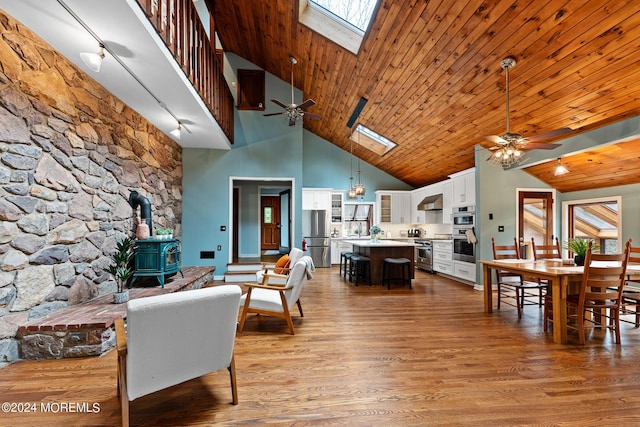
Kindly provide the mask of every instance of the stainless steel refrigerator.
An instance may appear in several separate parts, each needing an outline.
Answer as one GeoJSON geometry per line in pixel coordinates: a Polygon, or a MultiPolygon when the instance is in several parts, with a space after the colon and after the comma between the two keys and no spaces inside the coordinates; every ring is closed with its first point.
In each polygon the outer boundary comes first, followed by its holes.
{"type": "Polygon", "coordinates": [[[307,243],[307,255],[310,255],[316,267],[331,267],[330,244],[330,229],[329,212],[325,210],[303,210],[302,221],[302,228],[303,238],[307,243]]]}

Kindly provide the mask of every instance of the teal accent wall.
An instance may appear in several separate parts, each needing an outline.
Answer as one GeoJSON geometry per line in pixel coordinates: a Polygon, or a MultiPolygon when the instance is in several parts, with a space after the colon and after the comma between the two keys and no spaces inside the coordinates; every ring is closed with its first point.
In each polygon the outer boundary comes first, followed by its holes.
{"type": "MultiPolygon", "coordinates": [[[[303,182],[305,187],[328,188],[345,191],[350,187],[351,166],[353,165],[354,185],[357,180],[358,159],[352,157],[350,153],[332,144],[328,144],[327,141],[308,131],[304,131],[303,170],[303,182]]],[[[365,185],[366,191],[363,201],[375,202],[375,190],[412,190],[412,187],[375,167],[361,160],[360,164],[361,176],[361,183],[365,185]]],[[[347,137],[350,131],[345,122],[344,132],[347,137]]]]}
{"type": "MultiPolygon", "coordinates": [[[[299,247],[301,240],[302,187],[331,188],[344,191],[348,186],[350,153],[304,130],[300,124],[290,127],[283,116],[263,117],[265,113],[279,112],[280,108],[268,100],[274,98],[286,103],[290,102],[290,84],[266,73],[265,82],[267,104],[265,111],[234,111],[235,140],[231,150],[216,150],[189,148],[183,148],[183,222],[182,226],[183,266],[215,265],[215,277],[220,277],[226,272],[229,259],[232,225],[230,221],[232,199],[230,198],[232,181],[240,188],[240,203],[239,252],[241,256],[257,256],[259,252],[259,194],[287,188],[292,184],[293,220],[292,244],[299,247]],[[200,259],[200,251],[216,251],[215,259],[200,259]],[[218,244],[223,249],[217,252],[218,244]],[[249,180],[238,180],[239,176],[249,180]],[[221,232],[221,226],[227,227],[221,232]]],[[[394,189],[411,190],[409,186],[365,162],[361,162],[362,180],[368,189],[365,200],[374,201],[376,189],[394,189]]],[[[236,81],[237,69],[259,69],[256,66],[233,54],[227,54],[225,60],[225,77],[229,83],[236,81]]],[[[296,101],[301,102],[303,95],[297,88],[294,93],[296,101]]]]}

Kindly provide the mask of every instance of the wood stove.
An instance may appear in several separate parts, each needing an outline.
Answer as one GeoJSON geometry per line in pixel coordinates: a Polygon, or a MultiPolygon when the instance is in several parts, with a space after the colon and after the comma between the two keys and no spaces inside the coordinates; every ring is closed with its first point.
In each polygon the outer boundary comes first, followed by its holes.
{"type": "Polygon", "coordinates": [[[145,240],[136,240],[135,259],[135,271],[129,286],[132,286],[137,277],[148,276],[155,276],[163,288],[166,277],[170,277],[178,272],[184,277],[181,270],[181,243],[179,239],[147,239],[145,240]]]}

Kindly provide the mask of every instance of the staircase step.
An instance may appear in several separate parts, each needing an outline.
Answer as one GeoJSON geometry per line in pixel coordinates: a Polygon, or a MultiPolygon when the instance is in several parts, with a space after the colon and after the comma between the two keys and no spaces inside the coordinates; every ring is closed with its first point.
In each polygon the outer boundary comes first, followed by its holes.
{"type": "Polygon", "coordinates": [[[254,272],[259,270],[262,269],[262,265],[260,263],[250,264],[246,264],[230,263],[232,264],[227,264],[227,272],[244,271],[254,271],[254,272]]]}
{"type": "Polygon", "coordinates": [[[256,271],[228,271],[225,273],[224,280],[226,282],[234,283],[241,282],[256,282],[256,271]]]}

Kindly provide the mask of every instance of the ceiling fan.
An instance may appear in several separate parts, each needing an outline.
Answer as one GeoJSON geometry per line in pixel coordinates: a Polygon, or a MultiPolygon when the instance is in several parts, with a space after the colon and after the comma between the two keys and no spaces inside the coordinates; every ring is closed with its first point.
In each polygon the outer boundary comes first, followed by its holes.
{"type": "Polygon", "coordinates": [[[271,99],[272,102],[282,107],[285,111],[274,113],[264,114],[264,116],[272,116],[285,114],[289,120],[289,126],[295,126],[297,120],[299,120],[305,117],[316,120],[320,120],[321,116],[316,114],[305,112],[306,109],[316,104],[311,98],[298,105],[294,101],[293,69],[293,67],[298,61],[291,55],[289,59],[291,63],[291,104],[287,105],[276,99],[271,99]]]}
{"type": "Polygon", "coordinates": [[[547,143],[539,142],[543,140],[561,136],[572,132],[572,129],[566,127],[558,129],[526,138],[517,133],[512,133],[510,129],[509,106],[509,69],[516,65],[516,60],[512,57],[507,57],[501,61],[501,67],[505,70],[506,88],[506,132],[503,136],[493,135],[485,136],[485,139],[492,141],[496,145],[488,149],[494,152],[488,161],[504,166],[510,166],[516,163],[520,164],[523,160],[524,149],[554,149],[560,146],[560,144],[547,143]]]}

